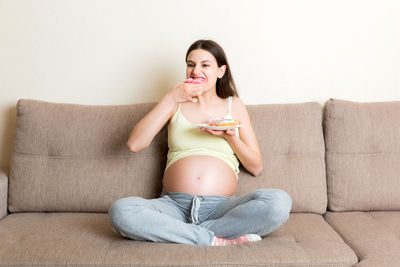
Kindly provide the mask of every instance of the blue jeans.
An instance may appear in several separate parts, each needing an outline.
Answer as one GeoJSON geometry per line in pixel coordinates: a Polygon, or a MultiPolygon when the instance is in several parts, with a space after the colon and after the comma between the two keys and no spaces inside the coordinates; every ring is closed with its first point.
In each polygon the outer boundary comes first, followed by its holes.
{"type": "Polygon", "coordinates": [[[229,239],[248,234],[256,234],[263,236],[275,230],[289,218],[292,202],[290,197],[285,191],[278,189],[259,189],[237,197],[233,196],[227,197],[223,196],[195,195],[183,193],[163,191],[160,198],[152,199],[146,199],[139,197],[130,197],[119,199],[112,204],[108,212],[112,230],[129,239],[158,242],[168,242],[206,246],[210,246],[215,236],[229,239]]]}

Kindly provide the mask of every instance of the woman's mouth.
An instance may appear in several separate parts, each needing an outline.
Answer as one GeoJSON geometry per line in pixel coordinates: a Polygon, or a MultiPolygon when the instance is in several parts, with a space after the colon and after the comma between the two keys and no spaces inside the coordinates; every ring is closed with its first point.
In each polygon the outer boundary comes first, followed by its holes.
{"type": "Polygon", "coordinates": [[[193,80],[195,81],[204,82],[207,80],[203,77],[194,77],[193,80]]]}
{"type": "Polygon", "coordinates": [[[185,81],[185,83],[200,84],[206,81],[206,79],[202,77],[192,77],[194,78],[190,78],[185,81]]]}

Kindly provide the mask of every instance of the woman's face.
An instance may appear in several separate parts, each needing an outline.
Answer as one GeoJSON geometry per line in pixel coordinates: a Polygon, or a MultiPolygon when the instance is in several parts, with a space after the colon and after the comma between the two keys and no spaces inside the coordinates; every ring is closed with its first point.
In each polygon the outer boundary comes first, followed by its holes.
{"type": "Polygon", "coordinates": [[[211,87],[216,85],[217,78],[221,78],[225,73],[226,65],[219,67],[215,58],[211,53],[206,50],[202,49],[195,49],[190,52],[187,58],[187,62],[186,75],[187,78],[205,78],[205,84],[211,87]]]}

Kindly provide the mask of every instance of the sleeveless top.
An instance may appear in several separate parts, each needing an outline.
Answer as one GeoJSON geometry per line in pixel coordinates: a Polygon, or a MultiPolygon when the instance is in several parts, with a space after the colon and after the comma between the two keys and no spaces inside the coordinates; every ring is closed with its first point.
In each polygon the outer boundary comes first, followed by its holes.
{"type": "MultiPolygon", "coordinates": [[[[181,104],[179,104],[178,109],[172,117],[168,126],[168,144],[169,150],[167,156],[167,164],[164,173],[173,163],[182,158],[193,155],[207,155],[216,157],[224,161],[232,168],[236,175],[237,180],[238,179],[239,167],[239,161],[232,148],[224,137],[216,136],[210,134],[206,132],[201,131],[199,126],[196,125],[187,120],[180,111],[181,104]]],[[[228,113],[230,116],[232,98],[230,96],[228,100],[228,113]]],[[[236,127],[236,135],[239,136],[238,130],[236,127]]]]}

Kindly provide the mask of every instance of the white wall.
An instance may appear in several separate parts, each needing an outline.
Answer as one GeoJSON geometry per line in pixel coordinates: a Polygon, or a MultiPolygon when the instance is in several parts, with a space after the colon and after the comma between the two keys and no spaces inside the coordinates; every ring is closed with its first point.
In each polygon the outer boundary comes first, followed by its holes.
{"type": "Polygon", "coordinates": [[[0,167],[8,170],[15,125],[15,104],[19,98],[29,98],[53,102],[104,105],[156,102],[176,83],[184,79],[185,67],[184,56],[189,45],[196,40],[204,38],[215,40],[223,47],[229,59],[240,96],[246,104],[303,102],[316,101],[322,104],[331,97],[359,101],[387,101],[400,100],[400,1],[370,0],[301,0],[272,1],[262,0],[205,0],[201,1],[179,0],[144,0],[138,1],[106,0],[0,0],[0,167]]]}

